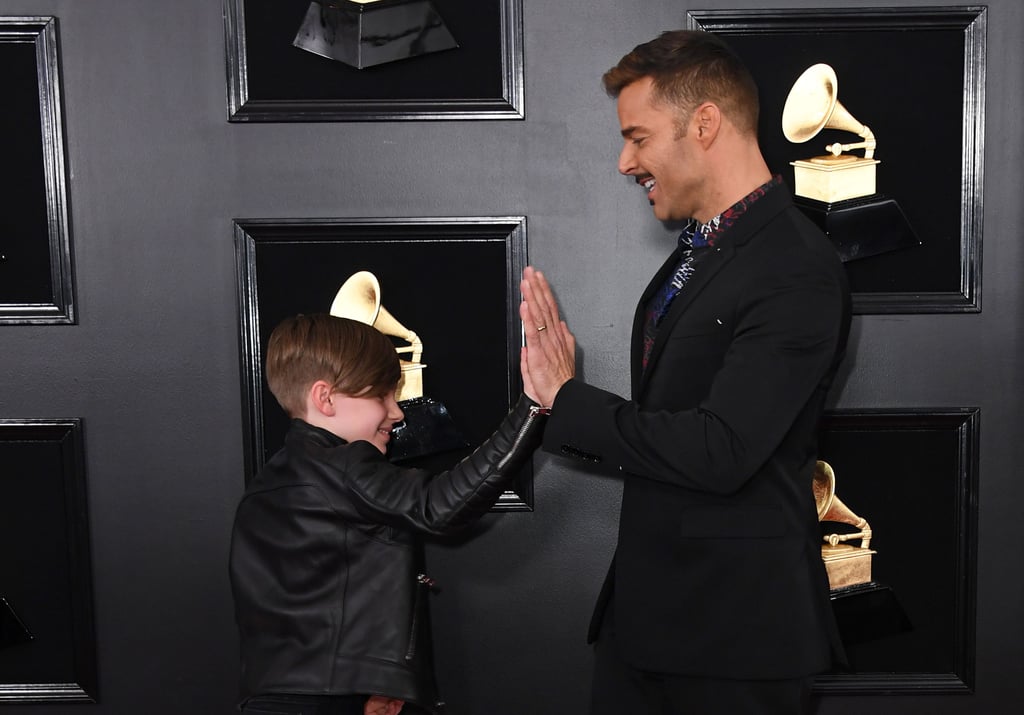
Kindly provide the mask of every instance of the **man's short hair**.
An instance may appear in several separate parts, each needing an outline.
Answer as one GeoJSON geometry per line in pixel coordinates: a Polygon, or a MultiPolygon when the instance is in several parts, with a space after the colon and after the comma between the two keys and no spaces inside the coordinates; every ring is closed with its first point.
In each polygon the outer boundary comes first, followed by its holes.
{"type": "Polygon", "coordinates": [[[617,97],[625,87],[645,77],[652,77],[652,95],[655,100],[673,105],[678,109],[681,123],[685,126],[695,109],[705,101],[714,102],[737,129],[756,137],[758,120],[758,90],[749,70],[739,57],[716,35],[702,31],[679,30],[664,32],[653,40],[637,46],[602,76],[604,87],[610,96],[617,97]]]}
{"type": "Polygon", "coordinates": [[[376,328],[357,321],[321,313],[295,316],[286,319],[276,326],[268,341],[266,360],[266,377],[270,390],[283,409],[292,417],[301,417],[305,415],[307,390],[318,380],[324,380],[332,385],[332,391],[352,396],[381,396],[395,390],[401,375],[399,360],[393,342],[376,328]]]}

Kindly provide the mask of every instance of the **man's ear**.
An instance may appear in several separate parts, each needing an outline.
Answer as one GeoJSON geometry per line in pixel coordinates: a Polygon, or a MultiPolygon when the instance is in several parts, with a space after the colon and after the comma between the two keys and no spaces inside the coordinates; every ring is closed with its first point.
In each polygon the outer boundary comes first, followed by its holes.
{"type": "Polygon", "coordinates": [[[720,108],[712,102],[705,102],[698,106],[693,115],[693,129],[699,142],[708,147],[713,143],[721,127],[722,117],[720,108]]]}
{"type": "Polygon", "coordinates": [[[335,416],[336,410],[332,397],[332,386],[324,380],[317,380],[310,388],[307,394],[307,402],[309,409],[326,416],[335,416]]]}

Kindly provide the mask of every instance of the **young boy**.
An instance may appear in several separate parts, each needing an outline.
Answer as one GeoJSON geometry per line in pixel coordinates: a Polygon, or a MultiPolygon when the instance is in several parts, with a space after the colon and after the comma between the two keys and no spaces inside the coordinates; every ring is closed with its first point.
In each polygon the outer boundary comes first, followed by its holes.
{"type": "MultiPolygon", "coordinates": [[[[451,470],[438,475],[393,465],[384,458],[390,431],[404,416],[393,396],[401,373],[392,342],[376,329],[356,321],[319,314],[290,317],[274,329],[267,347],[266,374],[271,393],[293,419],[283,446],[249,484],[236,512],[230,554],[230,574],[242,655],[242,711],[247,714],[388,715],[433,712],[437,706],[425,599],[432,582],[423,572],[420,534],[445,534],[469,524],[487,512],[539,444],[543,423],[535,402],[524,395],[489,440],[451,470]]],[[[532,391],[528,372],[523,383],[532,391]]]]}

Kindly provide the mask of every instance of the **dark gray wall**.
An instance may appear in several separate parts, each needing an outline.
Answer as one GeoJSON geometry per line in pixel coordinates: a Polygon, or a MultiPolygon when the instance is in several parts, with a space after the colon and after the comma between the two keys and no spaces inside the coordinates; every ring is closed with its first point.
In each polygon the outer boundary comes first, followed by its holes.
{"type": "MultiPolygon", "coordinates": [[[[85,442],[101,702],[94,706],[6,706],[10,713],[229,713],[235,696],[237,656],[225,564],[231,517],[243,480],[236,278],[231,229],[232,217],[286,217],[527,215],[531,260],[550,274],[583,351],[585,378],[611,390],[626,392],[628,320],[637,294],[672,243],[632,184],[614,171],[619,139],[613,104],[600,91],[599,74],[636,44],[684,23],[688,4],[666,0],[525,0],[526,121],[350,123],[237,125],[226,122],[225,47],[221,4],[216,0],[0,0],[1,15],[54,15],[59,18],[78,316],[76,326],[13,326],[0,329],[0,418],[83,417],[85,442]]],[[[1024,371],[1019,360],[1024,300],[1021,277],[1022,92],[1024,11],[1016,0],[989,2],[984,234],[983,311],[976,315],[859,316],[839,407],[980,407],[982,411],[978,545],[977,687],[973,696],[825,697],[819,712],[1010,713],[1024,700],[1024,583],[1020,531],[1024,371]]],[[[579,473],[546,456],[537,457],[535,512],[486,517],[482,534],[465,545],[430,549],[433,575],[446,586],[434,605],[440,677],[454,715],[584,712],[591,654],[583,639],[590,608],[614,544],[620,483],[579,473]]],[[[691,8],[761,7],[755,2],[704,2],[691,8]]],[[[802,8],[838,3],[788,2],[802,8]]]]}

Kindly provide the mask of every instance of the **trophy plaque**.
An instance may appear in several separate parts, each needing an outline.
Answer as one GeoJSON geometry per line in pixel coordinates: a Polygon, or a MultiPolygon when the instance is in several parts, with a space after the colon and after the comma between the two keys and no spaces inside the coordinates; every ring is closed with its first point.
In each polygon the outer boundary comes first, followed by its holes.
{"type": "Polygon", "coordinates": [[[314,0],[309,6],[304,20],[293,41],[294,46],[321,56],[342,62],[358,69],[458,47],[457,43],[430,0],[314,0]]]}
{"type": "Polygon", "coordinates": [[[838,100],[838,79],[833,67],[819,62],[806,69],[795,82],[788,95],[782,114],[782,132],[791,143],[805,143],[826,128],[855,133],[862,141],[847,143],[836,142],[825,146],[826,154],[793,161],[796,204],[833,240],[843,262],[921,244],[896,200],[878,193],[876,189],[876,171],[880,161],[873,156],[878,144],[873,131],[855,118],[838,100]],[[847,153],[855,149],[864,149],[864,156],[847,153]]]}

